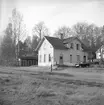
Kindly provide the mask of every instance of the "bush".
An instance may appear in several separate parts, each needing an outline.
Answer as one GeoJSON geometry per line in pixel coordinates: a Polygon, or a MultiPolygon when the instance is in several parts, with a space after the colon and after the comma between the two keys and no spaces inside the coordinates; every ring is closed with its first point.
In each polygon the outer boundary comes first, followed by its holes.
{"type": "Polygon", "coordinates": [[[1,59],[0,61],[0,65],[3,66],[17,66],[17,61],[14,59],[5,60],[7,59],[1,59]]]}

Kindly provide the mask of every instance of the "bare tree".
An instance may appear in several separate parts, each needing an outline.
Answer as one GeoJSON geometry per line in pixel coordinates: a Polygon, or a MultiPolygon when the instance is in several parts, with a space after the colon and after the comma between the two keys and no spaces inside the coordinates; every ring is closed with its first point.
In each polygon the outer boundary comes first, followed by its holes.
{"type": "Polygon", "coordinates": [[[74,34],[82,40],[86,45],[90,47],[94,47],[98,46],[99,42],[98,42],[100,39],[101,35],[101,31],[100,27],[98,27],[94,24],[88,24],[84,22],[80,22],[80,23],[75,24],[72,29],[73,29],[74,34]]]}
{"type": "MultiPolygon", "coordinates": [[[[100,63],[100,67],[104,59],[103,58],[103,54],[104,52],[102,47],[100,47],[100,58],[101,56],[100,63]]],[[[104,41],[104,25],[101,30],[102,37],[102,41],[104,41]]],[[[104,45],[104,42],[103,43],[104,45]]]]}
{"type": "Polygon", "coordinates": [[[44,36],[48,36],[49,34],[48,28],[45,26],[44,22],[40,22],[38,23],[34,26],[32,32],[33,30],[33,35],[36,36],[38,36],[41,40],[43,37],[44,36]]]}
{"type": "Polygon", "coordinates": [[[15,52],[16,58],[18,61],[19,52],[20,48],[19,47],[20,43],[19,45],[20,39],[23,39],[26,35],[26,28],[24,27],[23,20],[23,16],[19,11],[18,12],[16,8],[12,10],[12,17],[11,21],[12,19],[13,29],[13,38],[12,36],[15,46],[15,52]]]}
{"type": "Polygon", "coordinates": [[[88,24],[84,22],[80,22],[76,23],[75,25],[73,25],[72,29],[74,34],[81,39],[85,38],[86,37],[88,33],[87,34],[88,29],[87,31],[88,25],[88,24]]]}
{"type": "Polygon", "coordinates": [[[59,38],[63,37],[63,39],[73,35],[73,34],[70,28],[65,26],[60,27],[56,32],[55,30],[54,36],[59,37],[59,38]],[[64,36],[61,36],[62,35],[64,36]]]}
{"type": "Polygon", "coordinates": [[[27,37],[24,41],[25,44],[26,42],[28,53],[31,53],[32,51],[32,43],[31,36],[27,36],[27,37]]]}
{"type": "Polygon", "coordinates": [[[34,52],[39,42],[39,40],[37,36],[33,36],[32,39],[32,43],[31,48],[32,46],[32,51],[34,52]]]}

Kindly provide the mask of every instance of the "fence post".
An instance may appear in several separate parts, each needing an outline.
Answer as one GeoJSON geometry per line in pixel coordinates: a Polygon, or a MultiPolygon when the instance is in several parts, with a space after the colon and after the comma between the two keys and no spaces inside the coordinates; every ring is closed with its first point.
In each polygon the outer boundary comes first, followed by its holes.
{"type": "Polygon", "coordinates": [[[51,65],[51,73],[52,71],[52,63],[51,65]]]}

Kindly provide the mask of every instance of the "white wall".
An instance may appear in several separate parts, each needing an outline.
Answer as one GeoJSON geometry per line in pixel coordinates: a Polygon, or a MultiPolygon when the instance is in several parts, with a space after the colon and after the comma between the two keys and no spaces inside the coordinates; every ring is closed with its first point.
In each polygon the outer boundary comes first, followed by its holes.
{"type": "Polygon", "coordinates": [[[38,66],[50,66],[51,64],[52,63],[53,63],[53,58],[54,54],[53,50],[53,46],[45,39],[38,52],[38,66]],[[52,60],[50,63],[49,61],[49,54],[51,54],[52,60]],[[44,54],[46,54],[46,62],[44,62],[44,54]],[[40,63],[40,54],[42,56],[41,61],[40,63]]]}
{"type": "Polygon", "coordinates": [[[101,54],[100,53],[96,53],[96,59],[101,59],[101,55],[100,57],[101,54]]]}
{"type": "Polygon", "coordinates": [[[58,62],[56,63],[59,64],[59,58],[62,53],[63,55],[63,63],[66,64],[71,65],[75,65],[77,62],[78,64],[77,59],[77,55],[81,56],[80,57],[80,61],[78,62],[82,62],[85,60],[83,58],[85,54],[86,58],[86,61],[88,61],[88,54],[87,53],[83,54],[85,53],[81,51],[67,50],[68,51],[62,50],[54,50],[54,63],[58,62]],[[72,63],[70,63],[70,55],[72,55],[72,63]]]}
{"type": "MultiPolygon", "coordinates": [[[[99,48],[96,52],[96,59],[101,59],[101,53],[103,51],[104,51],[104,45],[102,46],[100,47],[102,48],[99,48]],[[100,51],[101,49],[101,52],[100,51]]],[[[104,53],[103,52],[102,56],[104,60],[104,53]]]]}

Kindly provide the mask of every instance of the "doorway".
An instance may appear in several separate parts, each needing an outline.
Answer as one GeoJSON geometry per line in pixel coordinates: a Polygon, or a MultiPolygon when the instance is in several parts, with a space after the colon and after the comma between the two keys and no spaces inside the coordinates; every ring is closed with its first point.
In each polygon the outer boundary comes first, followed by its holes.
{"type": "Polygon", "coordinates": [[[86,56],[84,56],[83,59],[84,63],[86,63],[86,56]]]}
{"type": "Polygon", "coordinates": [[[59,64],[62,65],[63,65],[63,54],[60,54],[59,60],[59,64]]]}

